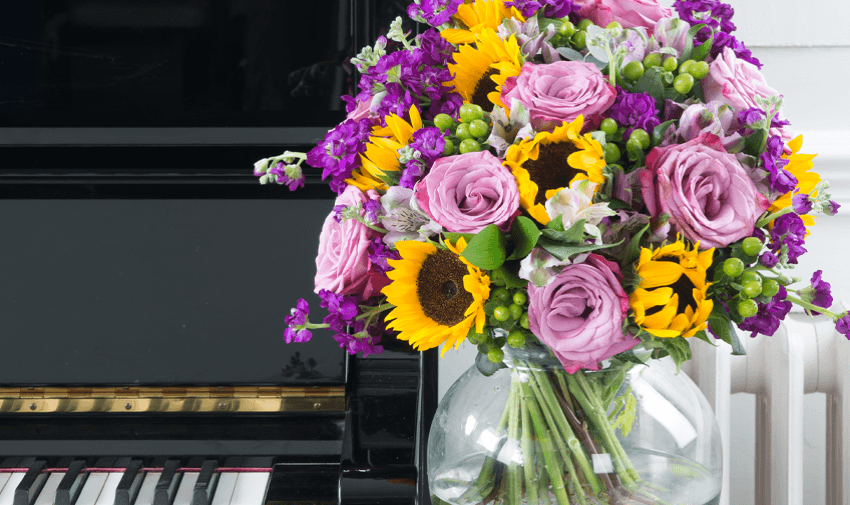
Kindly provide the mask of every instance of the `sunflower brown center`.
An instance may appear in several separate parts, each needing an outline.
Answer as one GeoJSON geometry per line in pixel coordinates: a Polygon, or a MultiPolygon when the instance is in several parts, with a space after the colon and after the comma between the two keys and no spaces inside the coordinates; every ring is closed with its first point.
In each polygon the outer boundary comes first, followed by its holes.
{"type": "Polygon", "coordinates": [[[490,77],[499,73],[497,69],[489,68],[481,77],[477,82],[471,97],[471,103],[481,106],[485,110],[493,109],[492,104],[488,98],[488,94],[497,90],[498,85],[490,77]]]}
{"type": "Polygon", "coordinates": [[[420,304],[426,316],[440,324],[447,326],[453,326],[463,321],[466,310],[474,301],[472,294],[463,289],[463,277],[468,274],[468,269],[456,254],[448,250],[439,250],[427,257],[424,261],[417,277],[416,286],[416,293],[420,304]]]}
{"type": "MultiPolygon", "coordinates": [[[[697,288],[686,275],[682,274],[677,281],[669,285],[678,296],[678,302],[677,313],[684,313],[686,308],[690,306],[693,310],[697,310],[697,303],[693,295],[693,290],[697,288]]],[[[674,257],[663,257],[655,260],[675,263],[679,264],[679,259],[674,257]]],[[[646,311],[646,315],[651,315],[660,311],[663,307],[658,306],[650,308],[646,311]]]]}
{"type": "Polygon", "coordinates": [[[546,200],[545,194],[547,190],[568,187],[573,178],[581,172],[571,167],[567,162],[569,155],[579,150],[570,142],[558,142],[539,146],[539,154],[537,160],[528,160],[521,165],[528,171],[530,179],[538,185],[538,191],[535,197],[535,204],[545,204],[546,200]]]}

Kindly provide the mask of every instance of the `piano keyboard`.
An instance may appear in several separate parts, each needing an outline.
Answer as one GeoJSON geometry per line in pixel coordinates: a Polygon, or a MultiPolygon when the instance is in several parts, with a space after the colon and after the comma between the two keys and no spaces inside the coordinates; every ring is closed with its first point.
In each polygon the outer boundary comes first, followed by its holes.
{"type": "Polygon", "coordinates": [[[29,458],[7,458],[0,463],[0,505],[263,505],[272,470],[270,458],[228,458],[221,467],[216,460],[193,459],[183,464],[180,460],[163,458],[147,461],[124,458],[101,458],[89,467],[84,460],[62,459],[49,467],[46,461],[29,458]]]}

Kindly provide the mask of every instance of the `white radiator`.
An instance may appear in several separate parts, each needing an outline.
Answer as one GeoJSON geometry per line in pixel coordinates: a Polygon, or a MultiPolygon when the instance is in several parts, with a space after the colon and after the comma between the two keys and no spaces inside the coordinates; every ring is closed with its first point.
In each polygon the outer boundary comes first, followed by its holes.
{"type": "Polygon", "coordinates": [[[730,424],[734,417],[730,411],[730,395],[736,393],[756,394],[755,505],[805,505],[803,482],[803,430],[826,430],[826,505],[850,505],[850,395],[850,371],[850,342],[835,330],[832,321],[824,317],[812,318],[802,313],[791,313],[773,337],[759,336],[753,339],[739,331],[739,337],[749,353],[745,356],[732,356],[728,345],[721,343],[716,349],[702,342],[694,342],[692,346],[694,357],[684,368],[705,394],[716,413],[723,442],[723,488],[720,505],[737,505],[734,498],[730,500],[730,424]],[[803,395],[817,392],[825,393],[827,405],[824,424],[816,426],[803,426],[803,395]]]}

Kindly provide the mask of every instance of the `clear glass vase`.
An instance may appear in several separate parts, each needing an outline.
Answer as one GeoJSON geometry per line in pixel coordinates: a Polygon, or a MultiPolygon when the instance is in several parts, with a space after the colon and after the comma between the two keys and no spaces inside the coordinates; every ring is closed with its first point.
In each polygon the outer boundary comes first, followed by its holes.
{"type": "Polygon", "coordinates": [[[647,364],[616,362],[599,371],[580,371],[571,376],[543,346],[509,351],[504,361],[507,366],[486,377],[473,366],[453,384],[439,405],[431,428],[428,445],[428,477],[433,504],[646,504],[701,505],[718,503],[721,486],[721,444],[717,422],[704,396],[684,373],[677,374],[671,360],[646,360],[647,364]]]}

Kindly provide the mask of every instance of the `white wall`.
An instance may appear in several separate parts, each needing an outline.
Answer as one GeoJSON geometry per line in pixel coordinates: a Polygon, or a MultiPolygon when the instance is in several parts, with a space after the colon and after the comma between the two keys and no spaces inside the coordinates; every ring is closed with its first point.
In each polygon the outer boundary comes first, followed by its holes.
{"type": "MultiPolygon", "coordinates": [[[[738,28],[736,34],[764,65],[762,71],[770,85],[785,96],[785,115],[796,132],[804,134],[803,152],[819,153],[814,170],[832,182],[833,197],[844,206],[843,214],[832,218],[821,218],[806,243],[810,252],[800,260],[796,275],[807,279],[814,270],[823,270],[825,279],[831,283],[836,299],[850,301],[850,266],[844,262],[850,255],[850,122],[850,27],[850,2],[835,0],[726,0],[736,9],[735,22],[738,28]]],[[[737,448],[731,459],[732,505],[753,505],[755,409],[753,395],[733,395],[732,406],[734,425],[738,427],[729,446],[737,448]]],[[[805,481],[806,505],[824,505],[825,439],[824,431],[825,399],[821,393],[806,396],[805,481]]],[[[461,373],[470,366],[475,355],[475,347],[468,344],[457,353],[448,352],[440,363],[440,398],[461,373]]],[[[672,6],[672,0],[660,0],[663,5],[672,6]]]]}

